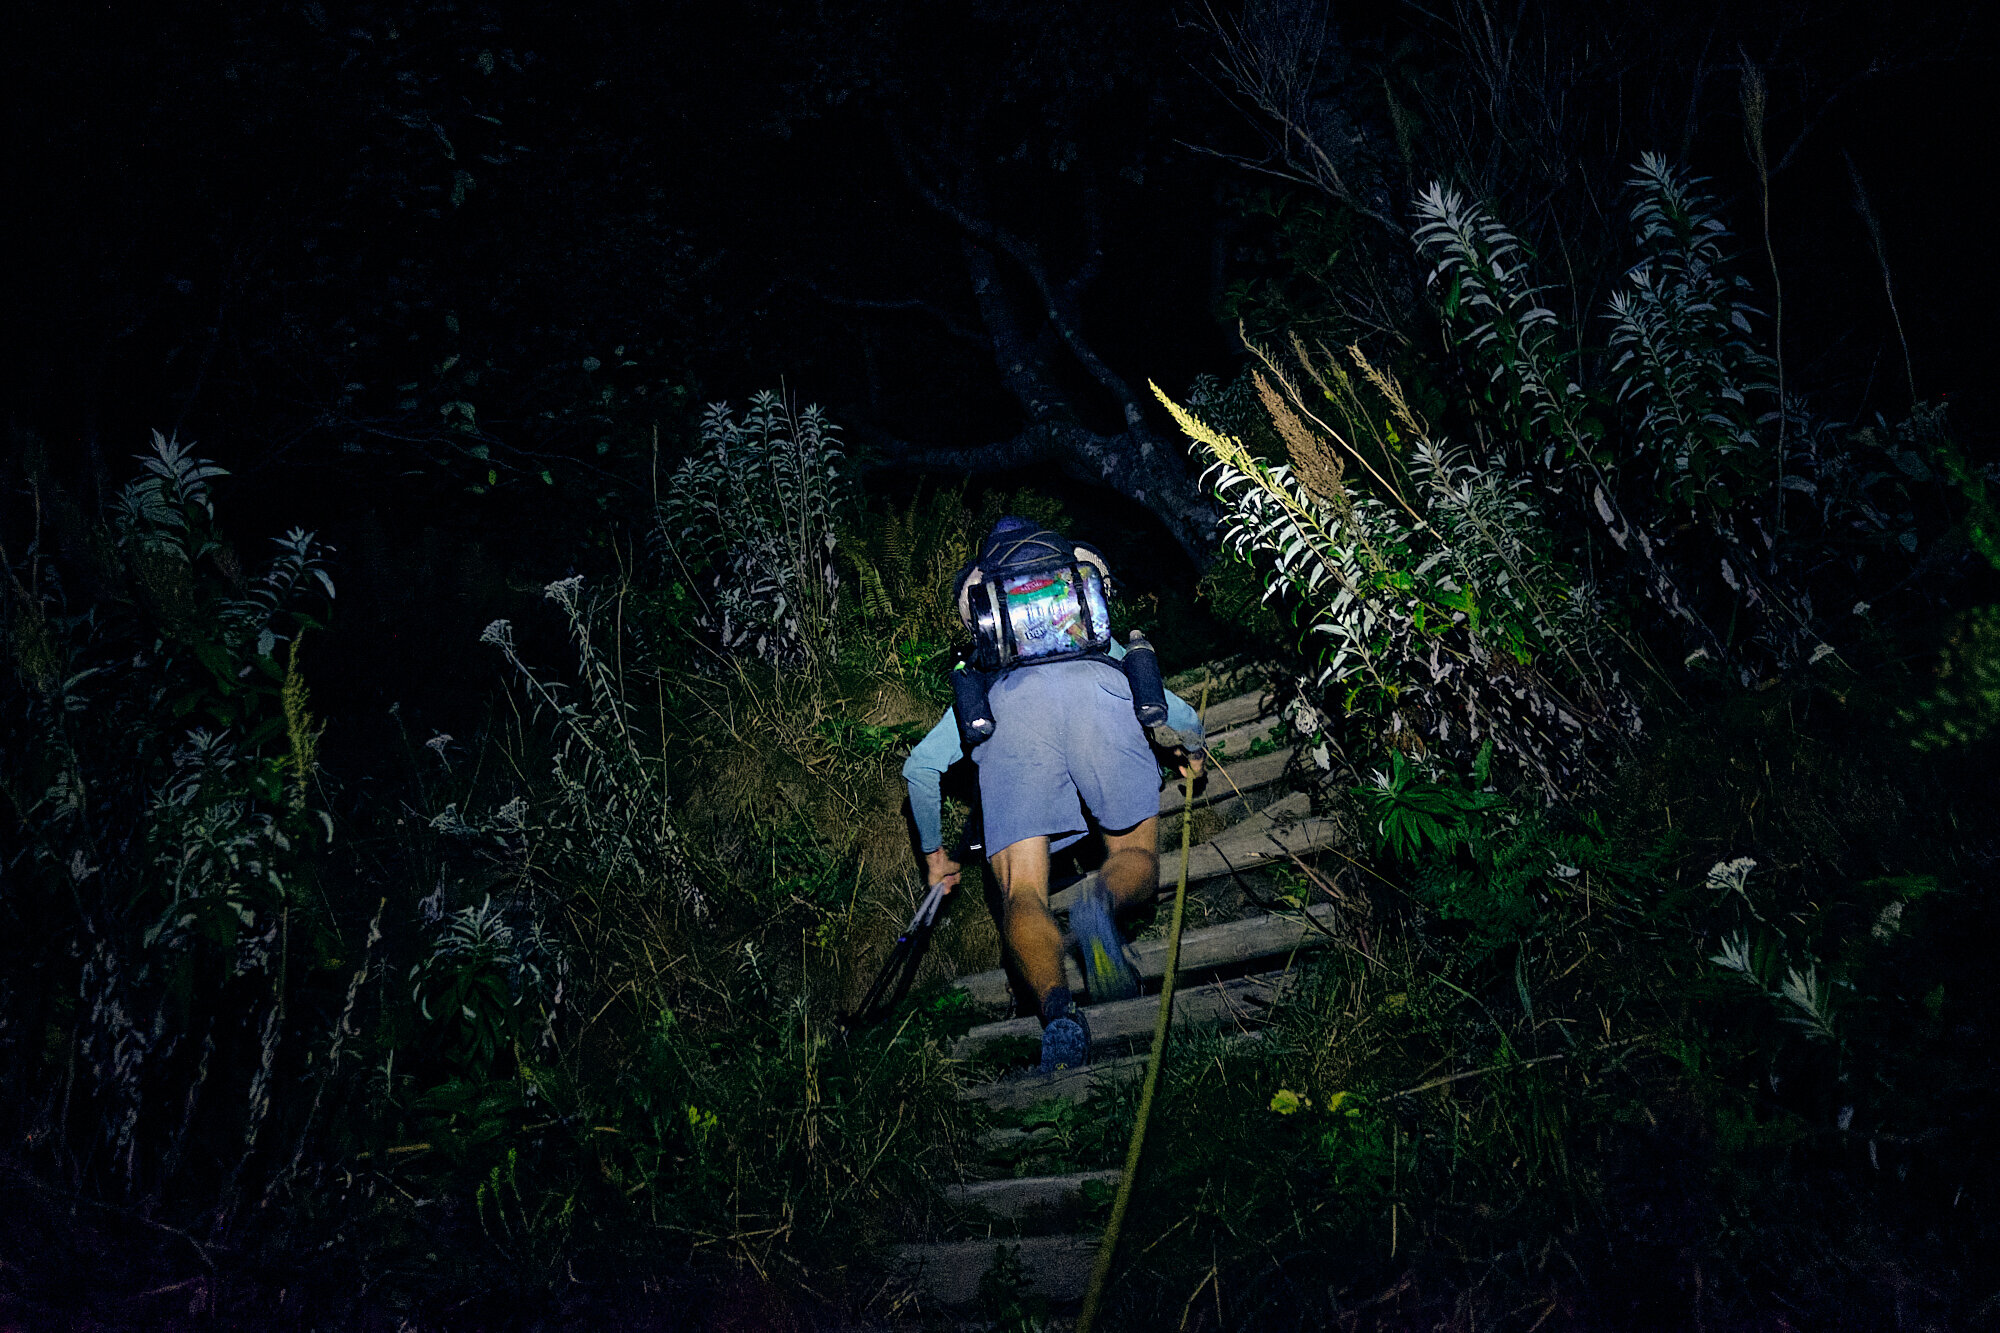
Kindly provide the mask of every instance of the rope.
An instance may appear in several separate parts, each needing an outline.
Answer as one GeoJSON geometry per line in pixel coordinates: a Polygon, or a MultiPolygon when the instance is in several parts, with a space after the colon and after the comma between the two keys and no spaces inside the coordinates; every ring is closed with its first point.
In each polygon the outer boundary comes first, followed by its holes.
{"type": "MultiPolygon", "coordinates": [[[[1179,878],[1171,914],[1170,939],[1148,1063],[1121,1179],[1095,1260],[1075,1333],[1090,1333],[1108,1277],[1140,1164],[1150,1112],[1157,1086],[1170,1021],[1180,950],[1191,845],[1194,764],[1190,763],[1185,777],[1179,878]]],[[[1204,715],[1212,678],[1203,685],[1200,712],[1204,715]]]]}

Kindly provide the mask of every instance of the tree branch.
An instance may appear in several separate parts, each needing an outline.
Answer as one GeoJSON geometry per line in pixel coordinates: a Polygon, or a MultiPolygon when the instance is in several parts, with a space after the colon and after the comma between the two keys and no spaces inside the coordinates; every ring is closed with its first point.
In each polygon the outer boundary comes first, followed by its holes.
{"type": "Polygon", "coordinates": [[[1262,133],[1271,150],[1261,162],[1193,145],[1185,145],[1316,189],[1402,237],[1408,229],[1394,217],[1361,197],[1348,183],[1345,174],[1307,123],[1313,96],[1312,89],[1328,40],[1326,6],[1316,5],[1303,12],[1303,21],[1269,23],[1254,33],[1240,21],[1231,23],[1206,6],[1204,22],[1198,21],[1217,41],[1222,49],[1215,59],[1223,79],[1236,90],[1233,95],[1208,75],[1202,76],[1225,100],[1237,105],[1247,123],[1264,126],[1262,133]],[[1283,164],[1282,170],[1270,166],[1274,160],[1283,164]]]}
{"type": "MultiPolygon", "coordinates": [[[[888,131],[898,164],[909,184],[930,207],[956,224],[980,249],[1005,253],[1032,282],[1041,298],[1046,321],[1077,361],[1118,402],[1129,429],[1142,419],[1140,400],[1130,385],[1098,356],[1082,334],[1078,298],[1101,270],[1103,259],[1101,206],[1094,186],[1086,191],[1085,212],[1087,249],[1085,259],[1073,276],[1059,287],[1051,278],[1048,263],[1036,245],[971,209],[933,182],[921,168],[917,151],[902,132],[891,123],[888,131]]],[[[966,194],[973,174],[963,160],[955,163],[960,195],[966,194]]],[[[1001,297],[996,287],[991,295],[1001,297]]]]}
{"type": "Polygon", "coordinates": [[[871,447],[874,456],[856,461],[862,472],[891,468],[966,473],[986,473],[1034,468],[1053,469],[1073,480],[1109,489],[1152,510],[1198,567],[1205,567],[1212,555],[1216,523],[1214,509],[1188,476],[1179,458],[1150,438],[1096,433],[1071,417],[1051,417],[1029,423],[1008,439],[968,446],[920,446],[866,425],[850,427],[850,437],[871,447]]]}
{"type": "Polygon", "coordinates": [[[767,295],[788,284],[802,286],[813,295],[828,304],[851,309],[892,311],[908,310],[930,315],[952,336],[985,347],[991,342],[988,337],[962,323],[947,309],[924,298],[872,298],[851,296],[829,291],[810,279],[792,277],[781,279],[767,290],[767,295]]]}
{"type": "Polygon", "coordinates": [[[972,156],[955,141],[917,145],[892,121],[884,125],[897,163],[909,186],[926,205],[958,227],[969,281],[1002,383],[1023,409],[1026,424],[1009,439],[970,447],[920,448],[864,427],[856,436],[877,446],[880,466],[975,472],[1053,467],[1072,479],[1110,489],[1152,510],[1198,566],[1207,564],[1215,538],[1216,515],[1180,455],[1146,424],[1138,394],[1097,355],[1081,331],[1080,298],[1103,269],[1103,205],[1094,180],[1086,180],[1083,203],[1084,254],[1072,272],[1059,281],[1039,248],[995,221],[972,156]],[[1122,431],[1103,435],[1086,426],[1049,369],[1053,346],[1057,340],[1122,408],[1122,431]],[[999,270],[1002,255],[1028,278],[1040,302],[1040,318],[1031,315],[1017,288],[1011,293],[999,270]]]}

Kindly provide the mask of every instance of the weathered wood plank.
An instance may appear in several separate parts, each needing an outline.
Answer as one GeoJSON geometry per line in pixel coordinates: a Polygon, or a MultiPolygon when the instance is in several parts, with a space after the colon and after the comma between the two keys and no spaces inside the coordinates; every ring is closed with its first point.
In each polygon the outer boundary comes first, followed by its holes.
{"type": "MultiPolygon", "coordinates": [[[[1142,1054],[1097,1061],[1081,1070],[1073,1070],[1047,1076],[1028,1070],[1017,1071],[990,1082],[963,1087],[956,1093],[960,1100],[980,1103],[993,1112],[1019,1112],[1053,1100],[1082,1102],[1100,1087],[1114,1087],[1138,1081],[1143,1075],[1148,1057],[1142,1054]]],[[[998,1137],[1003,1131],[994,1131],[993,1150],[1031,1147],[1033,1136],[1047,1132],[1040,1130],[1005,1132],[1009,1137],[998,1137]]],[[[1222,1039],[1229,1045],[1261,1042],[1264,1033],[1256,1029],[1229,1034],[1222,1039]]]]}
{"type": "Polygon", "coordinates": [[[1099,1242],[1093,1236],[1061,1235],[998,1241],[988,1239],[947,1243],[903,1245],[896,1251],[896,1268],[930,1298],[946,1305],[968,1305],[976,1299],[981,1279],[994,1265],[997,1251],[1003,1247],[1018,1258],[1028,1292],[1062,1304],[1080,1301],[1087,1286],[1099,1242]]]}
{"type": "Polygon", "coordinates": [[[1120,1169],[1107,1169],[1054,1176],[1008,1178],[964,1183],[947,1187],[942,1193],[948,1202],[957,1206],[979,1209],[996,1218],[1015,1220],[1031,1214],[1057,1212],[1076,1207],[1082,1200],[1082,1190],[1087,1183],[1098,1182],[1115,1186],[1122,1176],[1120,1169]]]}
{"type": "Polygon", "coordinates": [[[984,1131],[977,1136],[976,1143],[981,1151],[990,1155],[1012,1157],[1035,1149],[1055,1137],[1055,1130],[1046,1124],[1031,1128],[1000,1127],[984,1131]]]}
{"type": "MultiPolygon", "coordinates": [[[[1202,715],[1205,729],[1211,732],[1220,732],[1254,720],[1265,711],[1267,696],[1262,689],[1211,703],[1202,715]]],[[[1199,704],[1199,689],[1191,699],[1191,703],[1199,704]]]]}
{"type": "Polygon", "coordinates": [[[1099,1087],[1110,1087],[1135,1081],[1143,1075],[1147,1059],[1144,1054],[1096,1062],[1082,1069],[1074,1069],[1051,1075],[1043,1075],[1031,1071],[1012,1074],[997,1080],[962,1088],[958,1094],[962,1100],[978,1102],[995,1111],[1021,1111],[1050,1100],[1084,1101],[1099,1087]]]}
{"type": "MultiPolygon", "coordinates": [[[[1335,820],[1311,817],[1309,797],[1303,793],[1291,794],[1190,851],[1189,882],[1204,881],[1237,870],[1245,870],[1338,844],[1343,834],[1335,820]]],[[[1065,911],[1097,880],[1096,871],[1050,897],[1051,910],[1065,911]]],[[[1171,892],[1178,877],[1178,853],[1162,856],[1161,891],[1171,892]]]]}
{"type": "Polygon", "coordinates": [[[1246,757],[1253,742],[1275,736],[1282,736],[1284,724],[1280,718],[1265,718],[1219,732],[1209,728],[1206,743],[1208,749],[1221,751],[1226,762],[1239,762],[1246,757]]]}
{"type": "MultiPolygon", "coordinates": [[[[1229,762],[1226,774],[1210,767],[1205,789],[1196,793],[1194,805],[1197,809],[1235,798],[1240,793],[1245,793],[1271,785],[1282,777],[1292,757],[1291,750],[1280,750],[1251,759],[1229,762]]],[[[1175,814],[1182,808],[1184,788],[1179,781],[1173,781],[1161,793],[1161,816],[1175,814]]]]}
{"type": "MultiPolygon", "coordinates": [[[[1182,975],[1317,947],[1329,941],[1327,936],[1302,917],[1260,914],[1183,934],[1181,968],[1182,975]]],[[[999,1007],[1009,1002],[1005,970],[993,969],[960,977],[954,984],[967,992],[976,1004],[999,1007]]],[[[1168,941],[1155,938],[1130,945],[1134,966],[1143,979],[1157,979],[1164,975],[1168,941]]],[[[1082,975],[1073,957],[1064,955],[1066,977],[1073,991],[1084,990],[1082,975]]],[[[1330,923],[1335,911],[1329,903],[1310,908],[1310,915],[1323,925],[1330,923]]]]}
{"type": "MultiPolygon", "coordinates": [[[[965,991],[974,1004],[987,1009],[1007,1007],[1011,1001],[1008,978],[1004,968],[963,975],[952,983],[954,988],[965,991]]],[[[1081,995],[1086,989],[1077,960],[1066,951],[1063,960],[1065,983],[1074,992],[1081,995]]]]}
{"type": "MultiPolygon", "coordinates": [[[[1319,926],[1329,926],[1336,911],[1330,903],[1313,907],[1301,916],[1257,915],[1183,934],[1179,971],[1185,974],[1321,947],[1332,940],[1319,926]]],[[[1141,978],[1158,978],[1164,975],[1169,941],[1151,938],[1131,946],[1141,978]]]]}
{"type": "MultiPolygon", "coordinates": [[[[1291,793],[1190,851],[1189,880],[1203,880],[1277,860],[1281,861],[1337,843],[1341,836],[1340,826],[1334,819],[1312,816],[1308,793],[1291,793]]],[[[1170,890],[1178,872],[1177,857],[1162,858],[1162,887],[1170,890]]]]}
{"type": "MultiPolygon", "coordinates": [[[[1174,1020],[1180,1026],[1215,1026],[1253,1023],[1279,996],[1289,980],[1288,972],[1270,972],[1182,989],[1174,996],[1174,1020]]],[[[1093,1046],[1150,1034],[1159,1003],[1157,996],[1142,995],[1133,999],[1092,1006],[1087,1011],[1093,1046]]],[[[966,1059],[991,1043],[1008,1038],[1038,1038],[1042,1027],[1038,1018],[1031,1016],[978,1025],[953,1044],[952,1058],[966,1059]]]]}

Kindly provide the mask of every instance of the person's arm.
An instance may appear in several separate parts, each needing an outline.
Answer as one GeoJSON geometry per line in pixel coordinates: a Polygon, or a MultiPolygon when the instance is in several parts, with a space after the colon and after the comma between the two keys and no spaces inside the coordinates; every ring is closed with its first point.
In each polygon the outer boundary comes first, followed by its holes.
{"type": "Polygon", "coordinates": [[[1153,730],[1155,743],[1178,754],[1175,766],[1185,775],[1190,772],[1198,778],[1203,771],[1206,759],[1205,730],[1199,714],[1183,699],[1172,691],[1165,691],[1168,714],[1166,722],[1153,730]]]}
{"type": "Polygon", "coordinates": [[[1166,724],[1183,738],[1184,747],[1192,751],[1202,748],[1205,741],[1205,728],[1197,711],[1181,697],[1172,691],[1165,691],[1168,713],[1166,724]]]}
{"type": "Polygon", "coordinates": [[[962,755],[962,746],[954,713],[948,710],[936,725],[913,749],[902,768],[908,791],[912,814],[926,863],[927,883],[936,883],[955,875],[959,868],[942,845],[942,776],[962,755]]]}

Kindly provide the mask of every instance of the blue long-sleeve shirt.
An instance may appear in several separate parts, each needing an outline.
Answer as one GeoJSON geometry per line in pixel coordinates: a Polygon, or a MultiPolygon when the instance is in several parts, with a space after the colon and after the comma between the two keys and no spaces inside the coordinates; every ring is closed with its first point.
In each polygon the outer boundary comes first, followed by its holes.
{"type": "MultiPolygon", "coordinates": [[[[912,751],[901,770],[907,784],[913,816],[925,854],[935,850],[942,844],[942,807],[941,784],[943,773],[966,754],[953,711],[949,709],[912,751]]],[[[1199,715],[1193,707],[1170,690],[1166,694],[1168,716],[1166,725],[1178,732],[1199,737],[1204,735],[1199,715]]],[[[1113,642],[1111,655],[1123,659],[1124,646],[1113,642]]]]}

